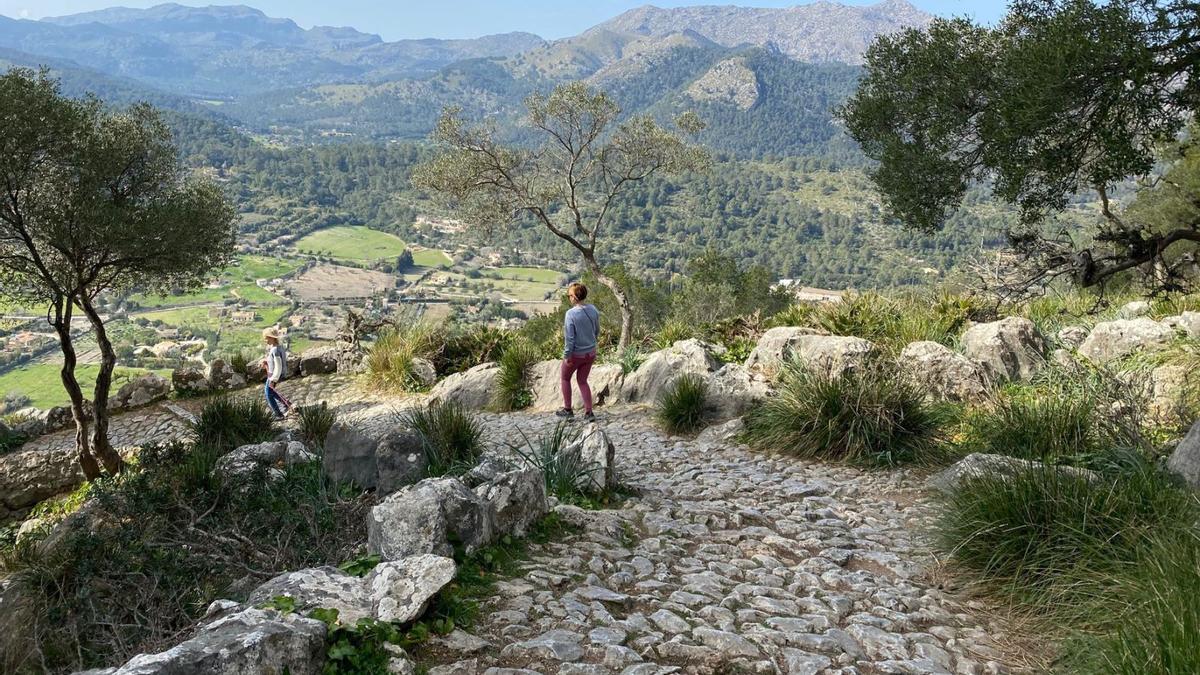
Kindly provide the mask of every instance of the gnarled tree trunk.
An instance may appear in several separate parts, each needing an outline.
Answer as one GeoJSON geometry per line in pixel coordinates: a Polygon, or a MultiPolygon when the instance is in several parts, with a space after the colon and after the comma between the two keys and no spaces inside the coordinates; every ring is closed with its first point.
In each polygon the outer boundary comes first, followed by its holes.
{"type": "Polygon", "coordinates": [[[91,481],[101,477],[101,468],[89,446],[87,413],[84,408],[84,399],[82,391],[75,374],[77,359],[71,335],[71,323],[73,316],[73,310],[70,302],[60,299],[54,305],[55,316],[49,322],[54,328],[60,340],[60,347],[63,354],[63,364],[59,375],[71,401],[72,413],[76,429],[76,445],[78,460],[86,478],[91,481]]]}
{"type": "Polygon", "coordinates": [[[585,258],[595,277],[612,292],[616,299],[621,312],[621,328],[618,346],[618,350],[623,350],[630,344],[633,321],[633,315],[631,305],[628,296],[617,280],[603,272],[592,255],[585,254],[585,258]]]}
{"type": "Polygon", "coordinates": [[[108,402],[111,388],[112,376],[116,363],[116,355],[101,318],[89,299],[84,298],[80,304],[92,324],[101,353],[101,362],[95,385],[93,401],[94,413],[94,428],[92,440],[93,451],[110,474],[116,474],[124,469],[124,461],[112,447],[108,438],[109,420],[108,402]]]}

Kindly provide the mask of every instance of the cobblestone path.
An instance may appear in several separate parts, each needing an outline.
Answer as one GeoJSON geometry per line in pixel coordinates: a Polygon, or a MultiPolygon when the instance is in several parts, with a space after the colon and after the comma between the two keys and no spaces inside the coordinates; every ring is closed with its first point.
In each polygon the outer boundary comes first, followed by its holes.
{"type": "MultiPolygon", "coordinates": [[[[1006,629],[980,608],[938,587],[931,573],[937,566],[920,538],[930,514],[917,476],[901,471],[871,471],[758,455],[730,443],[667,437],[650,425],[646,411],[607,412],[603,422],[616,447],[622,482],[640,494],[619,511],[586,512],[570,507],[558,507],[569,519],[585,526],[581,534],[538,548],[523,578],[500,582],[498,596],[486,602],[471,635],[458,630],[439,645],[431,675],[546,673],[787,673],[791,674],[976,673],[1020,672],[1004,649],[1006,629]]],[[[496,442],[543,431],[553,422],[546,416],[487,416],[488,435],[496,442]]]]}

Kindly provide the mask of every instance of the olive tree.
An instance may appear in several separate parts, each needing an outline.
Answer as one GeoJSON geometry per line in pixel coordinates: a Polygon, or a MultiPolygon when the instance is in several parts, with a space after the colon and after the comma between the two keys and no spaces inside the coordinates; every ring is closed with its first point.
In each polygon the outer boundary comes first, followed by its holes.
{"type": "Polygon", "coordinates": [[[1182,252],[1200,243],[1200,219],[1183,209],[1170,222],[1123,208],[1113,197],[1117,186],[1141,179],[1146,190],[1169,193],[1159,182],[1165,147],[1175,143],[1195,114],[1200,96],[1200,4],[1173,0],[1013,0],[1003,21],[991,28],[963,19],[936,19],[927,27],[879,37],[867,52],[865,72],[857,91],[840,112],[850,134],[878,164],[871,175],[891,215],[920,232],[940,228],[975,183],[989,186],[996,196],[1019,207],[1021,218],[1009,233],[1021,260],[1029,264],[1028,282],[1039,283],[1056,276],[1069,276],[1083,286],[1097,285],[1119,273],[1137,267],[1167,270],[1167,251],[1182,252]],[[1094,197],[1097,227],[1086,230],[1056,227],[1055,217],[1077,201],[1080,194],[1094,197]]]}
{"type": "Polygon", "coordinates": [[[61,379],[72,405],[79,462],[88,479],[122,470],[123,463],[108,440],[108,401],[116,359],[100,303],[103,296],[117,297],[134,289],[156,292],[197,287],[214,268],[228,262],[235,246],[234,210],[215,183],[192,177],[181,168],[170,130],[158,111],[147,105],[135,105],[126,110],[112,111],[95,98],[73,99],[65,97],[47,73],[14,68],[0,77],[0,294],[19,303],[46,308],[46,319],[58,335],[63,357],[61,379]],[[89,416],[76,374],[77,357],[72,323],[78,317],[85,319],[99,346],[100,364],[92,396],[94,426],[89,440],[89,416]]]}
{"type": "Polygon", "coordinates": [[[605,272],[598,255],[598,245],[611,226],[613,208],[630,187],[654,174],[704,170],[709,164],[709,153],[686,140],[704,127],[696,116],[686,112],[676,119],[677,132],[664,128],[648,115],[635,116],[618,123],[622,111],[611,97],[580,82],[557,86],[549,95],[536,94],[526,99],[526,119],[539,141],[532,147],[510,146],[499,142],[494,124],[469,125],[458,108],[448,108],[442,114],[433,136],[442,150],[414,173],[414,183],[449,197],[467,221],[480,226],[534,222],[569,244],[579,253],[587,269],[615,295],[621,312],[620,348],[628,345],[634,320],[628,294],[617,279],[605,272]]]}

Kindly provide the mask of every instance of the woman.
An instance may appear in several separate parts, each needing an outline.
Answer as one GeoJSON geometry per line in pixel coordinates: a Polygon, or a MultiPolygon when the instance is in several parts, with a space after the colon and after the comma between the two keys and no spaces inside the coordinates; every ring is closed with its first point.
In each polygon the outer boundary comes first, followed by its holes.
{"type": "Polygon", "coordinates": [[[290,402],[275,389],[279,382],[286,377],[286,358],[280,343],[281,336],[277,329],[272,327],[263,330],[263,337],[268,347],[265,361],[267,369],[267,376],[264,391],[267,404],[277,419],[282,419],[286,412],[290,412],[292,406],[290,402]]]}
{"type": "Polygon", "coordinates": [[[571,375],[576,376],[585,411],[584,419],[589,422],[594,421],[592,394],[588,382],[589,373],[596,357],[600,322],[599,312],[593,305],[584,303],[588,293],[586,286],[581,283],[572,283],[568,288],[568,297],[573,306],[566,312],[564,327],[564,359],[560,371],[561,387],[565,406],[555,414],[560,418],[573,418],[571,375]]]}

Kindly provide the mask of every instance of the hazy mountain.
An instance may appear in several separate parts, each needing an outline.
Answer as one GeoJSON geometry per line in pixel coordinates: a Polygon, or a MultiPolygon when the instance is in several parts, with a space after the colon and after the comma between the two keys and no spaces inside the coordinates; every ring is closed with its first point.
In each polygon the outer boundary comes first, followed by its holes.
{"type": "Polygon", "coordinates": [[[317,27],[305,30],[288,19],[272,18],[255,9],[237,6],[187,7],[169,3],[144,10],[117,8],[34,21],[0,18],[0,46],[40,56],[70,59],[108,73],[133,78],[169,91],[200,97],[222,98],[289,87],[362,80],[378,80],[427,75],[448,64],[467,58],[511,55],[543,44],[541,38],[524,32],[466,40],[408,40],[391,43],[351,28],[317,27]]]}
{"type": "Polygon", "coordinates": [[[665,9],[645,5],[570,38],[548,42],[524,32],[465,40],[410,40],[390,42],[352,28],[304,27],[245,6],[189,7],[170,3],[147,9],[116,8],[36,21],[0,20],[0,46],[54,60],[58,68],[73,61],[118,80],[211,102],[211,111],[287,142],[408,139],[425,138],[444,105],[460,105],[471,117],[489,116],[514,138],[521,139],[520,104],[528,94],[567,80],[583,79],[610,92],[628,113],[648,112],[666,119],[684,109],[697,110],[709,123],[704,142],[737,155],[846,153],[846,144],[830,113],[853,88],[862,52],[876,35],[927,23],[931,18],[902,0],[888,0],[872,6],[846,6],[826,1],[784,9],[706,6],[665,9]]]}
{"type": "Polygon", "coordinates": [[[905,0],[885,0],[874,5],[852,6],[823,1],[786,8],[757,8],[730,6],[698,6],[664,9],[648,5],[627,12],[584,33],[602,32],[655,37],[669,36],[687,30],[727,47],[750,45],[774,48],[794,59],[813,62],[861,63],[862,55],[876,36],[908,27],[924,27],[934,17],[917,9],[905,0]]]}

